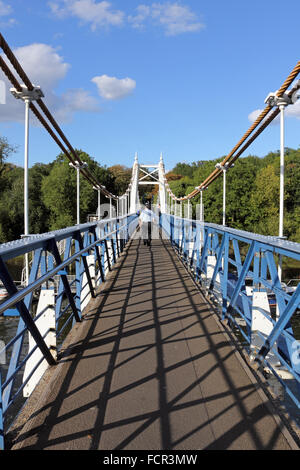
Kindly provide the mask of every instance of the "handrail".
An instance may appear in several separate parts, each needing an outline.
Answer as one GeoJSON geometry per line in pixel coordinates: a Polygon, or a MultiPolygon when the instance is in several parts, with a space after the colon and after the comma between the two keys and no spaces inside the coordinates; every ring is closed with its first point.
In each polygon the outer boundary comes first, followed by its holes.
{"type": "Polygon", "coordinates": [[[218,308],[220,320],[226,320],[228,327],[239,334],[239,342],[251,359],[258,361],[261,367],[269,369],[280,382],[299,410],[300,406],[300,344],[294,330],[292,319],[296,319],[295,312],[300,309],[300,285],[292,292],[288,292],[279,280],[277,263],[280,255],[286,260],[300,260],[300,244],[275,237],[256,234],[211,223],[207,223],[166,214],[161,214],[161,228],[169,238],[173,247],[204,293],[209,296],[218,308]],[[273,297],[276,302],[276,313],[273,306],[273,297]],[[291,379],[297,386],[290,387],[291,379]],[[243,251],[239,248],[242,241],[243,251]]]}
{"type": "Polygon", "coordinates": [[[4,348],[4,352],[12,349],[6,377],[0,377],[0,407],[3,411],[0,415],[0,438],[7,419],[7,410],[11,408],[16,398],[22,390],[27,396],[39,381],[45,370],[46,360],[50,365],[55,363],[58,348],[55,336],[63,340],[68,326],[81,320],[82,312],[91,297],[95,296],[95,288],[105,281],[106,275],[121,254],[130,236],[136,228],[138,219],[136,213],[130,215],[84,224],[44,234],[34,235],[28,238],[0,245],[0,279],[11,296],[0,305],[0,314],[16,305],[16,314],[20,315],[19,325],[15,335],[4,348]],[[28,285],[18,291],[4,262],[16,256],[34,251],[33,261],[28,285]],[[31,306],[33,298],[33,293],[39,291],[39,301],[34,319],[31,306]],[[15,394],[14,385],[25,364],[25,369],[22,383],[15,394]],[[24,336],[28,331],[32,340],[29,345],[29,350],[24,352],[24,336]],[[52,281],[55,275],[59,275],[59,283],[56,297],[52,281]],[[63,260],[59,254],[58,243],[65,238],[63,260]],[[66,270],[67,266],[75,270],[74,279],[71,283],[66,270]],[[74,282],[76,286],[75,297],[71,292],[71,286],[74,282]]]}

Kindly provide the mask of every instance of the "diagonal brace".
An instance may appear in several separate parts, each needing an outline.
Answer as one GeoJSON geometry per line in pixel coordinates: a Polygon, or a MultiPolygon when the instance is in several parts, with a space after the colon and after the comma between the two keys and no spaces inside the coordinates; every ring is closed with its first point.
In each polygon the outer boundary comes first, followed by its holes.
{"type": "Polygon", "coordinates": [[[224,232],[222,239],[221,245],[219,248],[219,252],[217,257],[217,261],[215,266],[213,275],[210,283],[209,290],[213,290],[217,274],[218,274],[221,263],[223,257],[223,253],[225,244],[226,237],[224,232]]]}
{"type": "MultiPolygon", "coordinates": [[[[33,338],[49,365],[55,365],[56,362],[44,340],[37,327],[30,313],[23,300],[20,300],[16,305],[20,315],[27,327],[33,338]]],[[[1,257],[0,258],[0,277],[6,289],[10,296],[12,296],[18,292],[18,291],[8,271],[6,266],[1,257]]]]}
{"type": "MultiPolygon", "coordinates": [[[[61,279],[64,286],[64,289],[68,298],[71,307],[76,321],[79,322],[81,321],[78,311],[76,307],[73,295],[71,291],[71,290],[67,276],[68,275],[62,274],[61,275],[61,279]]],[[[49,251],[51,251],[54,257],[57,266],[58,266],[63,263],[54,239],[50,243],[49,251]]]]}
{"type": "MultiPolygon", "coordinates": [[[[95,245],[95,250],[98,263],[100,274],[101,279],[102,283],[105,282],[105,278],[102,265],[99,249],[99,246],[97,245],[95,245]]],[[[94,241],[97,241],[96,229],[95,228],[93,229],[94,241]]]]}
{"type": "MultiPolygon", "coordinates": [[[[95,298],[95,294],[94,289],[91,278],[88,266],[87,261],[85,256],[82,256],[82,260],[87,278],[91,295],[94,299],[95,298]]],[[[79,231],[75,235],[75,239],[78,241],[80,250],[83,250],[84,248],[82,238],[79,231]]]]}
{"type": "Polygon", "coordinates": [[[235,288],[227,311],[231,312],[238,298],[238,296],[245,281],[246,276],[249,270],[254,254],[256,247],[256,243],[257,242],[253,241],[250,246],[245,260],[240,274],[235,288]]]}
{"type": "Polygon", "coordinates": [[[257,356],[256,361],[261,363],[264,359],[270,350],[278,339],[300,303],[300,285],[299,283],[284,311],[279,318],[269,336],[266,340],[264,344],[261,348],[257,356]]]}

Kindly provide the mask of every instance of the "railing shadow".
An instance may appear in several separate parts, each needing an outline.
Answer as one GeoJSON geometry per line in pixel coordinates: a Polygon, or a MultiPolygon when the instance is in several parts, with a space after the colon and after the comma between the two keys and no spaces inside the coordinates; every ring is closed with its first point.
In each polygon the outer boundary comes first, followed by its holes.
{"type": "MultiPolygon", "coordinates": [[[[61,359],[67,369],[64,377],[58,378],[51,400],[40,408],[31,418],[34,427],[19,436],[19,444],[24,440],[23,449],[73,448],[90,449],[114,449],[141,448],[141,436],[154,425],[159,431],[156,441],[161,449],[191,448],[189,443],[197,441],[197,436],[208,435],[204,443],[199,440],[197,448],[216,449],[226,449],[234,447],[236,440],[243,435],[248,436],[250,447],[258,449],[271,449],[277,446],[280,430],[277,426],[267,442],[256,426],[270,413],[262,402],[252,407],[250,415],[244,400],[253,398],[257,388],[251,383],[239,385],[232,378],[232,371],[228,370],[226,363],[234,354],[215,324],[213,329],[207,328],[212,316],[207,307],[197,301],[199,294],[181,265],[175,258],[169,242],[162,240],[153,241],[151,248],[142,247],[139,240],[133,240],[116,268],[112,279],[102,293],[99,305],[84,318],[86,333],[83,339],[72,343],[61,359]],[[135,394],[140,386],[149,393],[155,392],[156,402],[155,409],[128,404],[128,393],[135,394]],[[180,436],[174,426],[174,414],[187,413],[188,418],[199,413],[200,406],[203,414],[201,421],[195,425],[196,419],[185,425],[184,431],[180,436]],[[202,389],[203,383],[217,373],[222,378],[223,389],[216,388],[214,394],[207,394],[202,389]],[[176,373],[180,384],[182,370],[186,367],[193,371],[188,380],[174,391],[170,385],[170,374],[176,373]],[[240,418],[216,433],[217,420],[225,418],[234,408],[240,418]],[[187,344],[188,353],[185,357],[172,359],[167,352],[167,347],[187,344]],[[94,372],[87,373],[88,380],[77,380],[75,386],[73,380],[75,375],[80,374],[86,362],[86,367],[94,367],[94,372]],[[120,409],[128,408],[128,416],[116,419],[112,409],[117,399],[120,409]],[[134,378],[123,383],[117,382],[120,372],[130,377],[138,359],[141,370],[134,370],[134,378]],[[189,349],[189,343],[204,340],[205,346],[196,351],[189,349]],[[70,426],[64,427],[64,423],[81,420],[80,426],[69,432],[70,426]],[[99,324],[107,318],[115,322],[111,327],[99,329],[99,324]],[[197,369],[197,361],[206,360],[209,365],[203,370],[197,369]],[[170,279],[178,279],[174,289],[169,285],[169,295],[165,291],[170,279]],[[117,291],[122,300],[110,302],[110,295],[117,291]],[[96,365],[103,357],[106,361],[106,367],[99,370],[96,365]],[[108,434],[113,432],[115,437],[108,446],[108,434]],[[148,370],[149,354],[153,363],[148,370]],[[141,269],[144,274],[144,284],[141,280],[141,269]],[[197,328],[197,334],[193,335],[193,328],[197,328]],[[138,287],[140,294],[136,291],[136,278],[138,287]],[[225,401],[220,409],[220,400],[225,401]],[[161,272],[161,262],[165,268],[161,272]]],[[[144,439],[144,448],[151,448],[152,443],[144,439]]],[[[145,398],[150,401],[153,397],[145,398]]]]}

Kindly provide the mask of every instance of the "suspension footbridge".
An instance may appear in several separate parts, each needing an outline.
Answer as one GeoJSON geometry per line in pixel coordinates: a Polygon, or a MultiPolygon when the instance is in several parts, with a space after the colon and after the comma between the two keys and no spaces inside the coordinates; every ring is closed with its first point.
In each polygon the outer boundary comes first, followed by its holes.
{"type": "MultiPolygon", "coordinates": [[[[294,81],[300,70],[299,62],[278,91],[268,96],[266,108],[219,166],[187,196],[180,198],[173,193],[167,180],[162,154],[158,162],[141,163],[135,155],[130,183],[124,195],[114,195],[99,182],[80,158],[44,103],[41,91],[32,84],[1,34],[0,45],[7,60],[0,56],[0,67],[12,84],[14,96],[24,101],[27,126],[29,111],[33,112],[70,161],[77,174],[77,225],[44,234],[30,234],[28,223],[28,204],[24,209],[24,238],[0,245],[0,279],[8,295],[0,305],[0,315],[13,310],[19,319],[15,334],[3,348],[8,361],[0,367],[0,448],[25,449],[127,450],[248,449],[299,449],[298,433],[286,413],[275,406],[277,399],[266,380],[267,373],[276,379],[297,417],[300,405],[299,344],[293,321],[300,307],[300,285],[288,293],[281,284],[281,268],[283,260],[300,260],[300,244],[283,239],[281,211],[278,237],[264,236],[226,226],[226,172],[257,136],[289,105],[295,101],[300,82],[294,81]],[[158,185],[158,198],[153,210],[152,244],[148,247],[142,244],[139,217],[141,206],[139,187],[146,184],[158,185]],[[223,226],[204,221],[203,191],[222,174],[224,182],[223,226]],[[80,177],[86,178],[98,194],[98,210],[95,220],[85,223],[80,222],[80,177]],[[26,282],[21,288],[16,286],[9,269],[9,261],[21,255],[25,260],[26,282]],[[191,200],[200,196],[199,218],[192,219],[191,200]],[[101,219],[101,194],[110,202],[106,219],[101,219]],[[271,310],[269,296],[276,298],[276,313],[271,310]]],[[[23,199],[28,202],[28,184],[23,199]]]]}

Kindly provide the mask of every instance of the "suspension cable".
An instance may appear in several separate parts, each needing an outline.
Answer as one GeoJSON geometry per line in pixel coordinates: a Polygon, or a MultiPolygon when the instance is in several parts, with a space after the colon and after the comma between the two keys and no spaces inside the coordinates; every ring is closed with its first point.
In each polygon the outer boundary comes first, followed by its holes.
{"type": "MultiPolygon", "coordinates": [[[[229,168],[233,163],[249,146],[278,115],[280,111],[277,107],[267,119],[266,118],[270,111],[272,110],[273,106],[267,105],[240,140],[219,165],[222,166],[229,162],[229,168]],[[260,123],[261,125],[249,140],[245,144],[235,156],[235,153],[247,139],[257,127],[260,123]]],[[[191,199],[198,195],[201,190],[205,189],[222,174],[222,168],[216,168],[198,187],[186,196],[182,198],[177,198],[170,189],[169,193],[174,200],[178,201],[191,199]]],[[[286,91],[300,72],[300,60],[279,89],[276,93],[276,97],[281,97],[286,91]]],[[[300,89],[300,84],[298,84],[288,91],[287,95],[291,97],[296,90],[300,89]]]]}
{"type": "MultiPolygon", "coordinates": [[[[57,137],[47,122],[32,102],[30,104],[30,108],[36,117],[61,149],[72,164],[76,164],[76,160],[81,165],[83,163],[79,156],[70,143],[42,99],[38,99],[36,102],[40,108],[63,142],[57,137]]],[[[0,48],[1,48],[16,72],[21,79],[28,90],[32,91],[34,87],[21,65],[5,40],[2,34],[0,32],[0,48]]],[[[86,180],[102,192],[105,196],[117,200],[122,196],[115,196],[99,183],[95,177],[88,168],[80,168],[80,171],[86,180]]],[[[22,87],[10,69],[7,63],[0,56],[0,67],[8,79],[17,91],[22,91],[22,87]]]]}

